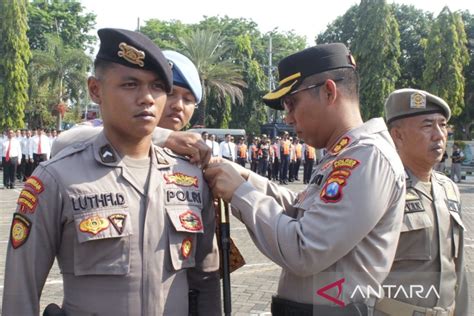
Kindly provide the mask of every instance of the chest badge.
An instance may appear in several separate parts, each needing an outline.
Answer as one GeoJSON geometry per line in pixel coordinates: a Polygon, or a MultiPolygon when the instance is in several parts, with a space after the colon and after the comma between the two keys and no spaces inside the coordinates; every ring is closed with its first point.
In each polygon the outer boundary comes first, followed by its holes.
{"type": "Polygon", "coordinates": [[[188,237],[184,239],[181,245],[181,254],[184,259],[187,259],[190,255],[192,251],[192,246],[193,246],[191,237],[188,237]]]}
{"type": "Polygon", "coordinates": [[[198,231],[202,230],[202,224],[201,220],[197,214],[190,210],[189,210],[179,215],[179,219],[182,227],[190,231],[198,231]]]}
{"type": "Polygon", "coordinates": [[[117,232],[120,236],[122,234],[125,227],[125,222],[127,215],[123,214],[113,214],[109,216],[108,217],[109,221],[110,221],[117,232]]]}
{"type": "Polygon", "coordinates": [[[198,187],[198,177],[196,176],[190,176],[183,173],[177,172],[176,173],[170,174],[166,174],[165,173],[164,178],[167,184],[175,184],[179,186],[189,187],[191,186],[198,187]]]}
{"type": "Polygon", "coordinates": [[[95,235],[109,227],[109,220],[96,215],[84,219],[80,224],[79,227],[80,231],[87,233],[91,233],[91,234],[95,235]]]}

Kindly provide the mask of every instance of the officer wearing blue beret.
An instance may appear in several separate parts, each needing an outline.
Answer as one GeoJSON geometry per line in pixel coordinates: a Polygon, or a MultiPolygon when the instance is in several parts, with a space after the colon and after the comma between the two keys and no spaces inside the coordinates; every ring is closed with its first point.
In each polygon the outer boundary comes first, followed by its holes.
{"type": "Polygon", "coordinates": [[[101,29],[98,33],[102,42],[94,64],[95,74],[87,80],[91,100],[99,104],[103,120],[103,130],[88,140],[72,145],[47,162],[40,165],[26,182],[13,217],[7,256],[2,315],[38,315],[41,292],[50,268],[56,257],[63,277],[64,293],[62,312],[68,315],[188,315],[188,288],[200,289],[198,308],[200,315],[220,315],[217,243],[214,234],[215,223],[209,191],[205,185],[201,170],[184,160],[171,157],[160,148],[152,144],[152,134],[162,115],[167,97],[173,86],[172,69],[162,51],[150,40],[140,33],[117,29],[101,29]]]}
{"type": "Polygon", "coordinates": [[[278,87],[264,96],[263,101],[270,107],[286,111],[286,120],[305,143],[318,149],[325,148],[327,153],[315,169],[305,190],[297,194],[237,165],[225,161],[209,165],[204,174],[214,193],[232,204],[234,215],[245,224],[258,248],[282,268],[277,294],[272,301],[272,315],[372,315],[377,296],[369,288],[377,289],[387,276],[394,258],[402,221],[405,183],[402,164],[382,118],[372,119],[364,123],[361,118],[358,94],[358,78],[353,57],[343,44],[335,43],[314,46],[284,58],[278,65],[280,80],[278,87]]]}

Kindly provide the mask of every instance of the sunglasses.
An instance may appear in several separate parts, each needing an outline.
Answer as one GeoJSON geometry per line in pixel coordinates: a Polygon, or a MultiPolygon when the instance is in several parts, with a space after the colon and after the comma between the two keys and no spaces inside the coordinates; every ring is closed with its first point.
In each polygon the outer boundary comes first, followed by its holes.
{"type": "Polygon", "coordinates": [[[313,84],[308,86],[291,92],[283,97],[282,97],[281,101],[281,105],[284,107],[285,111],[290,112],[294,109],[295,105],[295,103],[292,96],[293,96],[298,93],[304,91],[322,86],[329,80],[336,82],[342,81],[345,78],[338,78],[334,79],[327,79],[324,81],[319,83],[313,84]]]}

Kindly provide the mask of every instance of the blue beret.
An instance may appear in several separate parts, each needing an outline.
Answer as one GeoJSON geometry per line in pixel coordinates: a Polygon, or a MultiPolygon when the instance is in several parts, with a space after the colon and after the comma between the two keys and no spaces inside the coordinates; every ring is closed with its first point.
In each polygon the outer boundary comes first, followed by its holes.
{"type": "Polygon", "coordinates": [[[175,51],[165,50],[163,53],[170,63],[173,75],[173,84],[190,90],[193,94],[196,100],[196,104],[200,103],[202,96],[202,88],[201,83],[198,72],[195,66],[191,60],[185,56],[175,51]]]}
{"type": "Polygon", "coordinates": [[[166,87],[166,92],[171,92],[172,88],[172,73],[169,65],[160,48],[147,37],[140,33],[132,31],[120,29],[105,28],[99,30],[98,33],[100,40],[100,47],[96,58],[107,61],[124,65],[124,66],[152,71],[157,73],[164,82],[166,87]]]}

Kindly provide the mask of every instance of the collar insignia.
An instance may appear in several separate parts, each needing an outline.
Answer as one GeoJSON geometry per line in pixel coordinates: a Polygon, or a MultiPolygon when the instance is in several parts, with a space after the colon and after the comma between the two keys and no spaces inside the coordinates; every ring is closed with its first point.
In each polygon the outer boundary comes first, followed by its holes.
{"type": "Polygon", "coordinates": [[[335,145],[331,148],[330,152],[334,154],[337,154],[343,150],[350,142],[350,138],[346,136],[347,137],[344,137],[335,145]]]}
{"type": "Polygon", "coordinates": [[[105,145],[100,148],[100,157],[102,162],[105,163],[111,163],[116,161],[116,158],[113,151],[109,144],[105,145]]]}
{"type": "Polygon", "coordinates": [[[139,65],[140,67],[144,67],[144,62],[145,54],[143,51],[139,50],[132,46],[126,44],[126,43],[123,42],[119,44],[120,51],[118,52],[118,56],[123,58],[129,62],[133,64],[139,65]]]}

